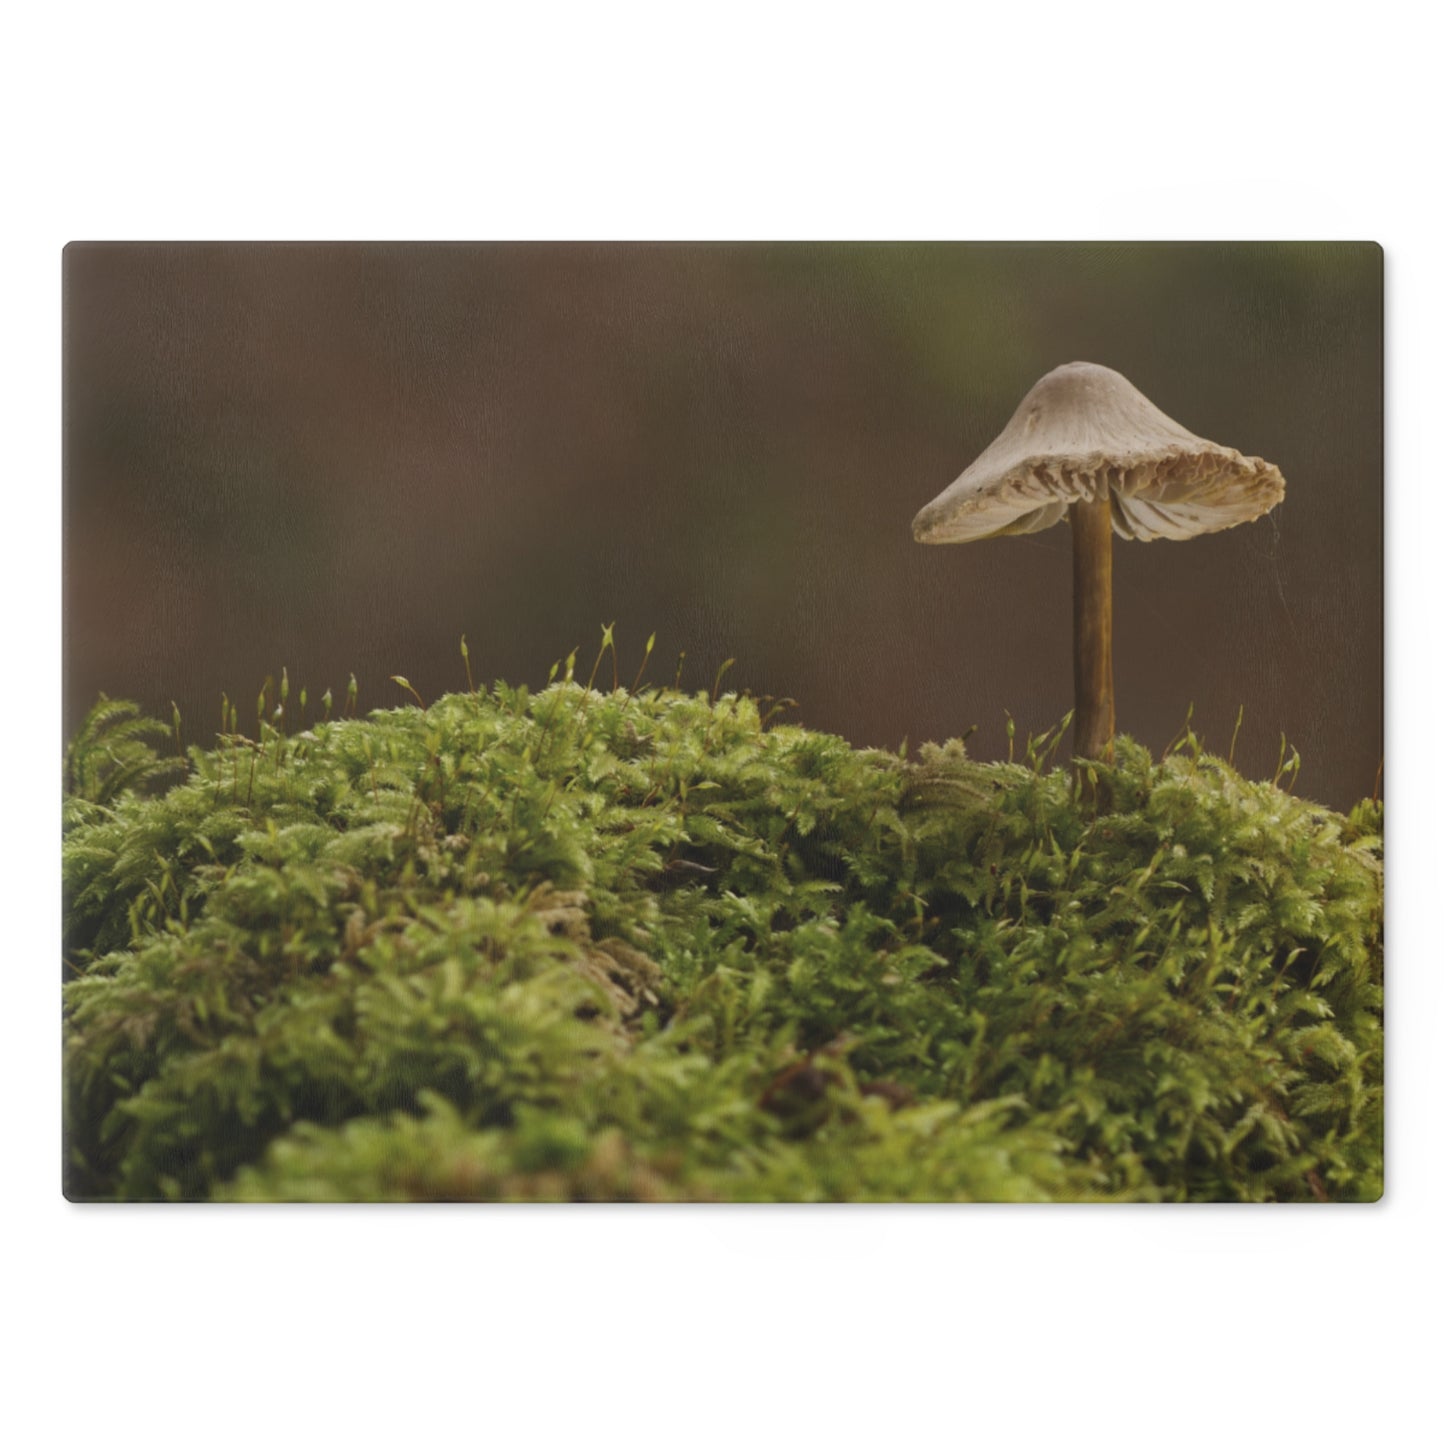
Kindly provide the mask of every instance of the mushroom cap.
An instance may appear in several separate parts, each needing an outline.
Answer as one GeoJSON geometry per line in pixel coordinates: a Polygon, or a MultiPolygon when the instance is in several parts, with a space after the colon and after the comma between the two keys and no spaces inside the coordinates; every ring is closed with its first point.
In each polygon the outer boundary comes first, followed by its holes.
{"type": "Polygon", "coordinates": [[[1285,482],[1276,466],[1195,436],[1163,413],[1118,372],[1097,364],[1073,361],[1048,373],[1028,392],[1003,431],[947,489],[918,513],[912,525],[916,542],[949,543],[1041,531],[1059,521],[1072,503],[1110,496],[1113,530],[1122,537],[1146,541],[1162,538],[1179,540],[1249,522],[1267,513],[1283,498],[1285,482]]]}

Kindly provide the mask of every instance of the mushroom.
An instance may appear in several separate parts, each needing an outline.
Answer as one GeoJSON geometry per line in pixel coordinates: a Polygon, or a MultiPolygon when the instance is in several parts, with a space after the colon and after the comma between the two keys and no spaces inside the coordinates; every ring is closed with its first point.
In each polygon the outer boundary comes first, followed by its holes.
{"type": "Polygon", "coordinates": [[[1074,590],[1075,756],[1081,760],[1111,759],[1114,722],[1112,656],[1111,531],[1134,540],[1183,539],[1257,520],[1283,499],[1285,482],[1276,466],[1195,436],[1159,410],[1121,374],[1101,365],[1075,361],[1050,371],[1029,391],[1002,432],[972,464],[913,520],[913,539],[926,543],[951,543],[1042,531],[1072,512],[1074,590]]]}

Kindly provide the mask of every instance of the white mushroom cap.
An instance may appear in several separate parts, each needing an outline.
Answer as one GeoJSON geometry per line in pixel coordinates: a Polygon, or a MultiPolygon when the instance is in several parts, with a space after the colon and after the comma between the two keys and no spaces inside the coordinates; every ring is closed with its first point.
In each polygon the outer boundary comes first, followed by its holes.
{"type": "Polygon", "coordinates": [[[1075,361],[1052,370],[1029,391],[1002,432],[962,475],[913,519],[913,537],[921,543],[948,543],[1041,531],[1059,521],[1072,503],[1110,495],[1114,532],[1135,540],[1182,539],[1254,521],[1283,499],[1285,482],[1276,466],[1195,436],[1160,411],[1121,374],[1101,365],[1075,361]]]}

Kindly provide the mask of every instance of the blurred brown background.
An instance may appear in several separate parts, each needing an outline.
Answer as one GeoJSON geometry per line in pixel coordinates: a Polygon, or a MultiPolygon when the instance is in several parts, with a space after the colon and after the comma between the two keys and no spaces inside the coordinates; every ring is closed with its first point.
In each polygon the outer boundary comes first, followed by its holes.
{"type": "Polygon", "coordinates": [[[584,679],[604,623],[613,621],[627,681],[657,631],[648,681],[669,681],[685,648],[684,685],[707,687],[724,658],[738,658],[724,686],[799,699],[793,719],[875,746],[957,735],[976,723],[975,756],[1004,754],[1006,708],[1024,733],[1054,724],[1071,705],[1069,531],[940,548],[913,544],[910,520],[990,442],[1037,377],[1066,360],[1112,365],[1187,429],[1278,464],[1289,484],[1285,504],[1259,523],[1185,543],[1115,543],[1118,726],[1158,751],[1193,713],[1209,747],[1226,753],[1238,708],[1246,709],[1235,759],[1250,776],[1272,776],[1283,731],[1304,756],[1298,791],[1344,808],[1374,788],[1382,744],[1382,254],[1372,244],[212,245],[74,243],[64,252],[66,732],[103,689],[167,718],[176,700],[190,741],[211,741],[225,689],[250,727],[259,684],[282,669],[314,699],[357,673],[362,710],[407,701],[388,676],[403,672],[427,700],[465,685],[457,639],[465,632],[476,677],[544,684],[551,663],[576,646],[584,679]]]}

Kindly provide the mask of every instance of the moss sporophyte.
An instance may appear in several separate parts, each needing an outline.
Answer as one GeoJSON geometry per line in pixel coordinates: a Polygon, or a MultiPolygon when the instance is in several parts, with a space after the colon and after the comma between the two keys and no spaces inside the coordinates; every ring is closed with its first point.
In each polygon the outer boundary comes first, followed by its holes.
{"type": "Polygon", "coordinates": [[[747,697],[620,684],[608,691],[578,685],[574,661],[541,693],[500,685],[356,717],[354,684],[342,713],[290,732],[269,721],[288,684],[259,700],[257,737],[241,737],[229,699],[216,745],[175,756],[171,730],[122,702],[100,703],[67,752],[64,815],[65,1191],[80,1199],[1370,1200],[1382,1183],[1381,809],[1368,801],[1345,817],[1238,774],[1188,736],[1157,761],[1123,735],[1100,769],[1113,809],[1091,816],[1055,756],[1061,731],[1025,742],[1020,763],[978,764],[958,742],[901,757],[786,724],[747,697]]]}

